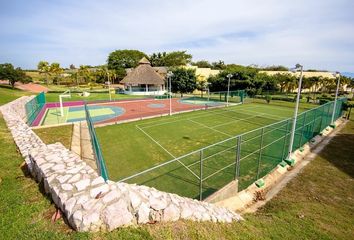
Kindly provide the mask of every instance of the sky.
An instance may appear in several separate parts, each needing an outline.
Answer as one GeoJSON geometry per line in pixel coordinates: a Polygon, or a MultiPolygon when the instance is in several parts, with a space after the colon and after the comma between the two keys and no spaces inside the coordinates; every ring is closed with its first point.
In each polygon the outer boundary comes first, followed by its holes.
{"type": "Polygon", "coordinates": [[[307,69],[354,72],[354,0],[348,0],[189,0],[117,0],[113,1],[103,0],[99,1],[51,0],[44,1],[34,0],[0,0],[0,63],[9,62],[16,66],[26,69],[35,69],[39,61],[59,62],[64,67],[71,65],[98,65],[105,64],[109,53],[118,49],[137,49],[149,54],[155,52],[185,50],[193,56],[193,61],[202,60],[215,61],[222,60],[226,63],[233,63],[245,65],[255,64],[260,66],[281,65],[291,67],[299,62],[307,69]]]}

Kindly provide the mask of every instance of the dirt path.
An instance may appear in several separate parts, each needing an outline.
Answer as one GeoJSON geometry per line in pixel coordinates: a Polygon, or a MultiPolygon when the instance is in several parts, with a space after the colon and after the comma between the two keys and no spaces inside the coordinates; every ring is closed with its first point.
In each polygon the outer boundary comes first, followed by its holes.
{"type": "Polygon", "coordinates": [[[36,93],[44,92],[48,92],[49,89],[48,88],[38,84],[30,83],[26,84],[16,83],[15,86],[16,88],[26,91],[28,91],[36,93]]]}
{"type": "MultiPolygon", "coordinates": [[[[16,82],[15,84],[15,88],[25,91],[34,92],[32,93],[48,92],[49,89],[48,88],[38,84],[32,83],[30,83],[24,84],[20,82],[16,82]]],[[[0,84],[3,85],[9,85],[9,82],[6,80],[0,80],[0,84]]]]}

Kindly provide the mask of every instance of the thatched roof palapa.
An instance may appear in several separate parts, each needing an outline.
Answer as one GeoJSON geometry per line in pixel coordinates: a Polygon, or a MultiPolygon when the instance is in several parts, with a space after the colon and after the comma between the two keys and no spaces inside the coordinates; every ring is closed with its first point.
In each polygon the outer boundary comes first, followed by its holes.
{"type": "Polygon", "coordinates": [[[156,71],[151,65],[149,61],[144,57],[139,61],[139,65],[134,69],[130,72],[127,75],[121,82],[121,83],[134,85],[141,84],[161,85],[164,84],[164,80],[156,71]]]}

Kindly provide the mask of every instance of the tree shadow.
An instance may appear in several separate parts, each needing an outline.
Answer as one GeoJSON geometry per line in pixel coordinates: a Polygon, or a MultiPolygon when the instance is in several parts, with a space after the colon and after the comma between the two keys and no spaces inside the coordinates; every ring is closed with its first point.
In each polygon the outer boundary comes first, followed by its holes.
{"type": "Polygon", "coordinates": [[[353,133],[348,133],[348,131],[345,133],[339,133],[335,136],[334,136],[330,142],[318,155],[326,160],[339,169],[343,172],[354,178],[354,125],[346,128],[353,133]]]}

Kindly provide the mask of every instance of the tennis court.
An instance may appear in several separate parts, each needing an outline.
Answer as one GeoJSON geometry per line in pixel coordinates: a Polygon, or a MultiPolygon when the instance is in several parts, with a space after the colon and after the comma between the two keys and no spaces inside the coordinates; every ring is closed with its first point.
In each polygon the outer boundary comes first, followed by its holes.
{"type": "MultiPolygon", "coordinates": [[[[87,103],[90,114],[95,125],[102,124],[113,123],[122,121],[138,119],[169,114],[171,105],[172,114],[185,111],[190,111],[212,107],[224,106],[226,103],[191,97],[187,97],[185,98],[172,98],[171,101],[168,99],[147,99],[131,100],[92,102],[87,103]]],[[[61,113],[61,109],[58,103],[47,103],[44,108],[43,113],[38,115],[38,119],[33,122],[42,125],[54,125],[79,121],[83,121],[85,118],[84,101],[72,102],[68,101],[63,103],[63,114],[61,113]]]]}
{"type": "MultiPolygon", "coordinates": [[[[200,168],[199,163],[201,152],[196,150],[218,143],[203,152],[204,163],[203,168],[203,174],[210,175],[222,168],[225,168],[205,181],[203,193],[206,197],[234,179],[235,173],[235,164],[236,154],[235,147],[237,143],[236,139],[227,140],[239,134],[254,130],[273,123],[279,123],[264,134],[264,144],[268,144],[267,152],[275,152],[277,156],[268,153],[268,160],[263,163],[261,167],[263,172],[268,171],[278,164],[281,157],[282,152],[274,149],[283,147],[284,138],[279,142],[271,142],[274,137],[282,136],[291,123],[281,121],[292,116],[294,108],[267,104],[252,103],[235,106],[217,108],[165,117],[150,119],[134,122],[96,128],[103,152],[110,177],[114,181],[121,180],[151,186],[161,190],[172,192],[194,198],[199,198],[199,182],[200,168]],[[130,176],[163,163],[169,163],[148,173],[129,178],[130,176]],[[182,156],[179,160],[172,163],[167,162],[182,156]],[[267,138],[267,134],[272,136],[267,138]]],[[[258,153],[247,157],[247,153],[252,153],[253,149],[259,149],[261,135],[261,131],[254,131],[253,135],[248,137],[252,140],[247,143],[247,137],[244,142],[245,150],[242,154],[249,159],[243,163],[243,169],[257,168],[258,153]]],[[[245,174],[245,184],[256,179],[245,174]]]]}

